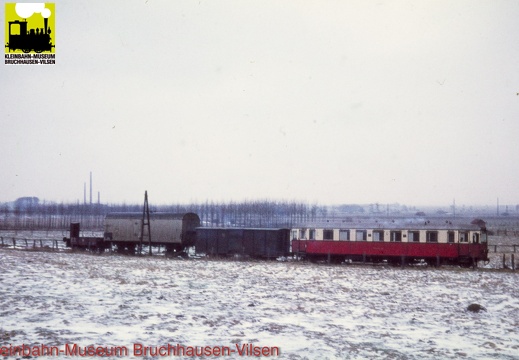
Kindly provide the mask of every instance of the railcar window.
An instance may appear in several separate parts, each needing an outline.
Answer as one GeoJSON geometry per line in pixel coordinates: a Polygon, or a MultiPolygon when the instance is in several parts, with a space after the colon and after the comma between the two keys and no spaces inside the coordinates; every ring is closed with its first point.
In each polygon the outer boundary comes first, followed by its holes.
{"type": "Polygon", "coordinates": [[[350,231],[348,230],[340,230],[339,233],[339,240],[348,241],[350,240],[350,231]]]}
{"type": "Polygon", "coordinates": [[[296,240],[297,238],[297,230],[292,230],[292,237],[291,235],[292,240],[296,240]]]}
{"type": "Polygon", "coordinates": [[[367,231],[365,230],[356,230],[356,240],[359,241],[365,241],[367,238],[367,231]]]}
{"type": "Polygon", "coordinates": [[[333,230],[324,230],[323,233],[323,240],[333,240],[333,230]]]}
{"type": "Polygon", "coordinates": [[[459,235],[459,242],[463,242],[464,243],[468,242],[468,233],[466,232],[460,232],[459,235]]]}
{"type": "Polygon", "coordinates": [[[374,230],[373,233],[373,241],[384,241],[384,231],[378,230],[374,230]]]}
{"type": "Polygon", "coordinates": [[[478,233],[474,233],[473,236],[473,243],[479,243],[479,238],[480,238],[478,233]]]}
{"type": "Polygon", "coordinates": [[[408,241],[411,242],[419,242],[420,240],[419,231],[409,231],[408,236],[408,241]]]}
{"type": "Polygon", "coordinates": [[[448,243],[454,243],[455,241],[455,235],[454,231],[449,231],[448,234],[448,243]]]}
{"type": "Polygon", "coordinates": [[[309,230],[309,240],[315,240],[315,230],[309,230]]]}
{"type": "Polygon", "coordinates": [[[390,241],[393,242],[401,242],[402,240],[402,232],[400,231],[391,231],[390,234],[390,241]]]}
{"type": "Polygon", "coordinates": [[[302,239],[306,240],[306,229],[301,229],[300,235],[300,239],[302,239]]]}
{"type": "Polygon", "coordinates": [[[429,242],[438,242],[438,232],[436,231],[427,231],[426,236],[426,241],[429,242]]]}

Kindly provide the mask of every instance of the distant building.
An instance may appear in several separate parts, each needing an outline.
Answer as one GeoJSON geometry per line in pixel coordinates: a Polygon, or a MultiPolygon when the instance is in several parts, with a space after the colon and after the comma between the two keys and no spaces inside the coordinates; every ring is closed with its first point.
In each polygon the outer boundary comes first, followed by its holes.
{"type": "Polygon", "coordinates": [[[22,211],[26,211],[30,209],[33,209],[39,205],[39,198],[35,197],[23,197],[16,199],[14,203],[14,208],[17,210],[22,211]]]}

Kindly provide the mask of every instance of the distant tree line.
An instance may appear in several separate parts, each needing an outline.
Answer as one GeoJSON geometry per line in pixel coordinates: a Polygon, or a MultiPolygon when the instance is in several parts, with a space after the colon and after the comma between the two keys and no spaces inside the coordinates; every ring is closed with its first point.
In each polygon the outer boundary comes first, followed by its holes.
{"type": "MultiPolygon", "coordinates": [[[[290,227],[294,225],[325,220],[330,220],[344,219],[350,216],[364,217],[375,216],[391,217],[396,216],[451,216],[442,210],[427,214],[413,207],[397,204],[379,205],[381,204],[324,206],[297,201],[254,200],[244,201],[218,202],[208,200],[204,202],[195,202],[187,204],[154,205],[150,202],[150,212],[169,212],[178,213],[193,212],[199,215],[203,226],[234,227],[290,227]]],[[[103,229],[105,214],[112,212],[143,212],[143,204],[95,204],[54,202],[42,201],[35,197],[22,197],[11,203],[0,204],[0,230],[68,230],[71,222],[81,222],[81,229],[99,231],[103,229]]],[[[463,208],[456,209],[456,215],[478,214],[479,212],[463,208]]]]}
{"type": "MultiPolygon", "coordinates": [[[[203,226],[240,227],[288,227],[298,223],[312,222],[327,216],[328,212],[327,207],[315,204],[311,205],[303,202],[289,201],[253,200],[254,201],[229,202],[225,203],[221,202],[207,201],[199,203],[163,205],[156,206],[150,205],[150,212],[173,212],[177,213],[192,212],[199,214],[203,226]]],[[[105,214],[112,212],[143,212],[143,204],[100,204],[60,203],[41,201],[36,198],[21,198],[13,203],[0,204],[0,230],[45,230],[54,229],[65,230],[69,228],[71,222],[81,222],[81,229],[96,230],[102,230],[105,214]]]]}
{"type": "Polygon", "coordinates": [[[311,205],[305,203],[293,201],[278,201],[265,200],[261,201],[249,201],[222,203],[215,202],[195,203],[187,205],[160,206],[155,209],[158,211],[175,212],[180,213],[189,211],[197,213],[200,216],[203,226],[241,227],[274,227],[289,226],[298,223],[313,221],[327,213],[327,208],[323,206],[311,205]]]}

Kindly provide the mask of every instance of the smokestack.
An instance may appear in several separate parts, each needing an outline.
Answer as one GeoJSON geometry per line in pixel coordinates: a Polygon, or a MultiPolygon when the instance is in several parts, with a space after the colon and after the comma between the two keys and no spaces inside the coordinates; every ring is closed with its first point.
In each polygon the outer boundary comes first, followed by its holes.
{"type": "Polygon", "coordinates": [[[456,214],[456,208],[455,199],[453,199],[453,214],[455,220],[456,214]]]}
{"type": "Polygon", "coordinates": [[[47,34],[48,32],[47,33],[48,23],[48,18],[44,18],[44,33],[47,34]]]}
{"type": "Polygon", "coordinates": [[[90,172],[90,205],[92,205],[92,172],[90,172]]]}

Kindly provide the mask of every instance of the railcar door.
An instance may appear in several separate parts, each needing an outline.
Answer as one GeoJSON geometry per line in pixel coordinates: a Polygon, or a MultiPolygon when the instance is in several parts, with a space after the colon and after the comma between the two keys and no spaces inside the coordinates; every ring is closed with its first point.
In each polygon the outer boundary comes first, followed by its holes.
{"type": "Polygon", "coordinates": [[[458,256],[461,258],[469,258],[471,254],[471,245],[469,237],[469,232],[467,231],[459,231],[458,236],[458,256]]]}

